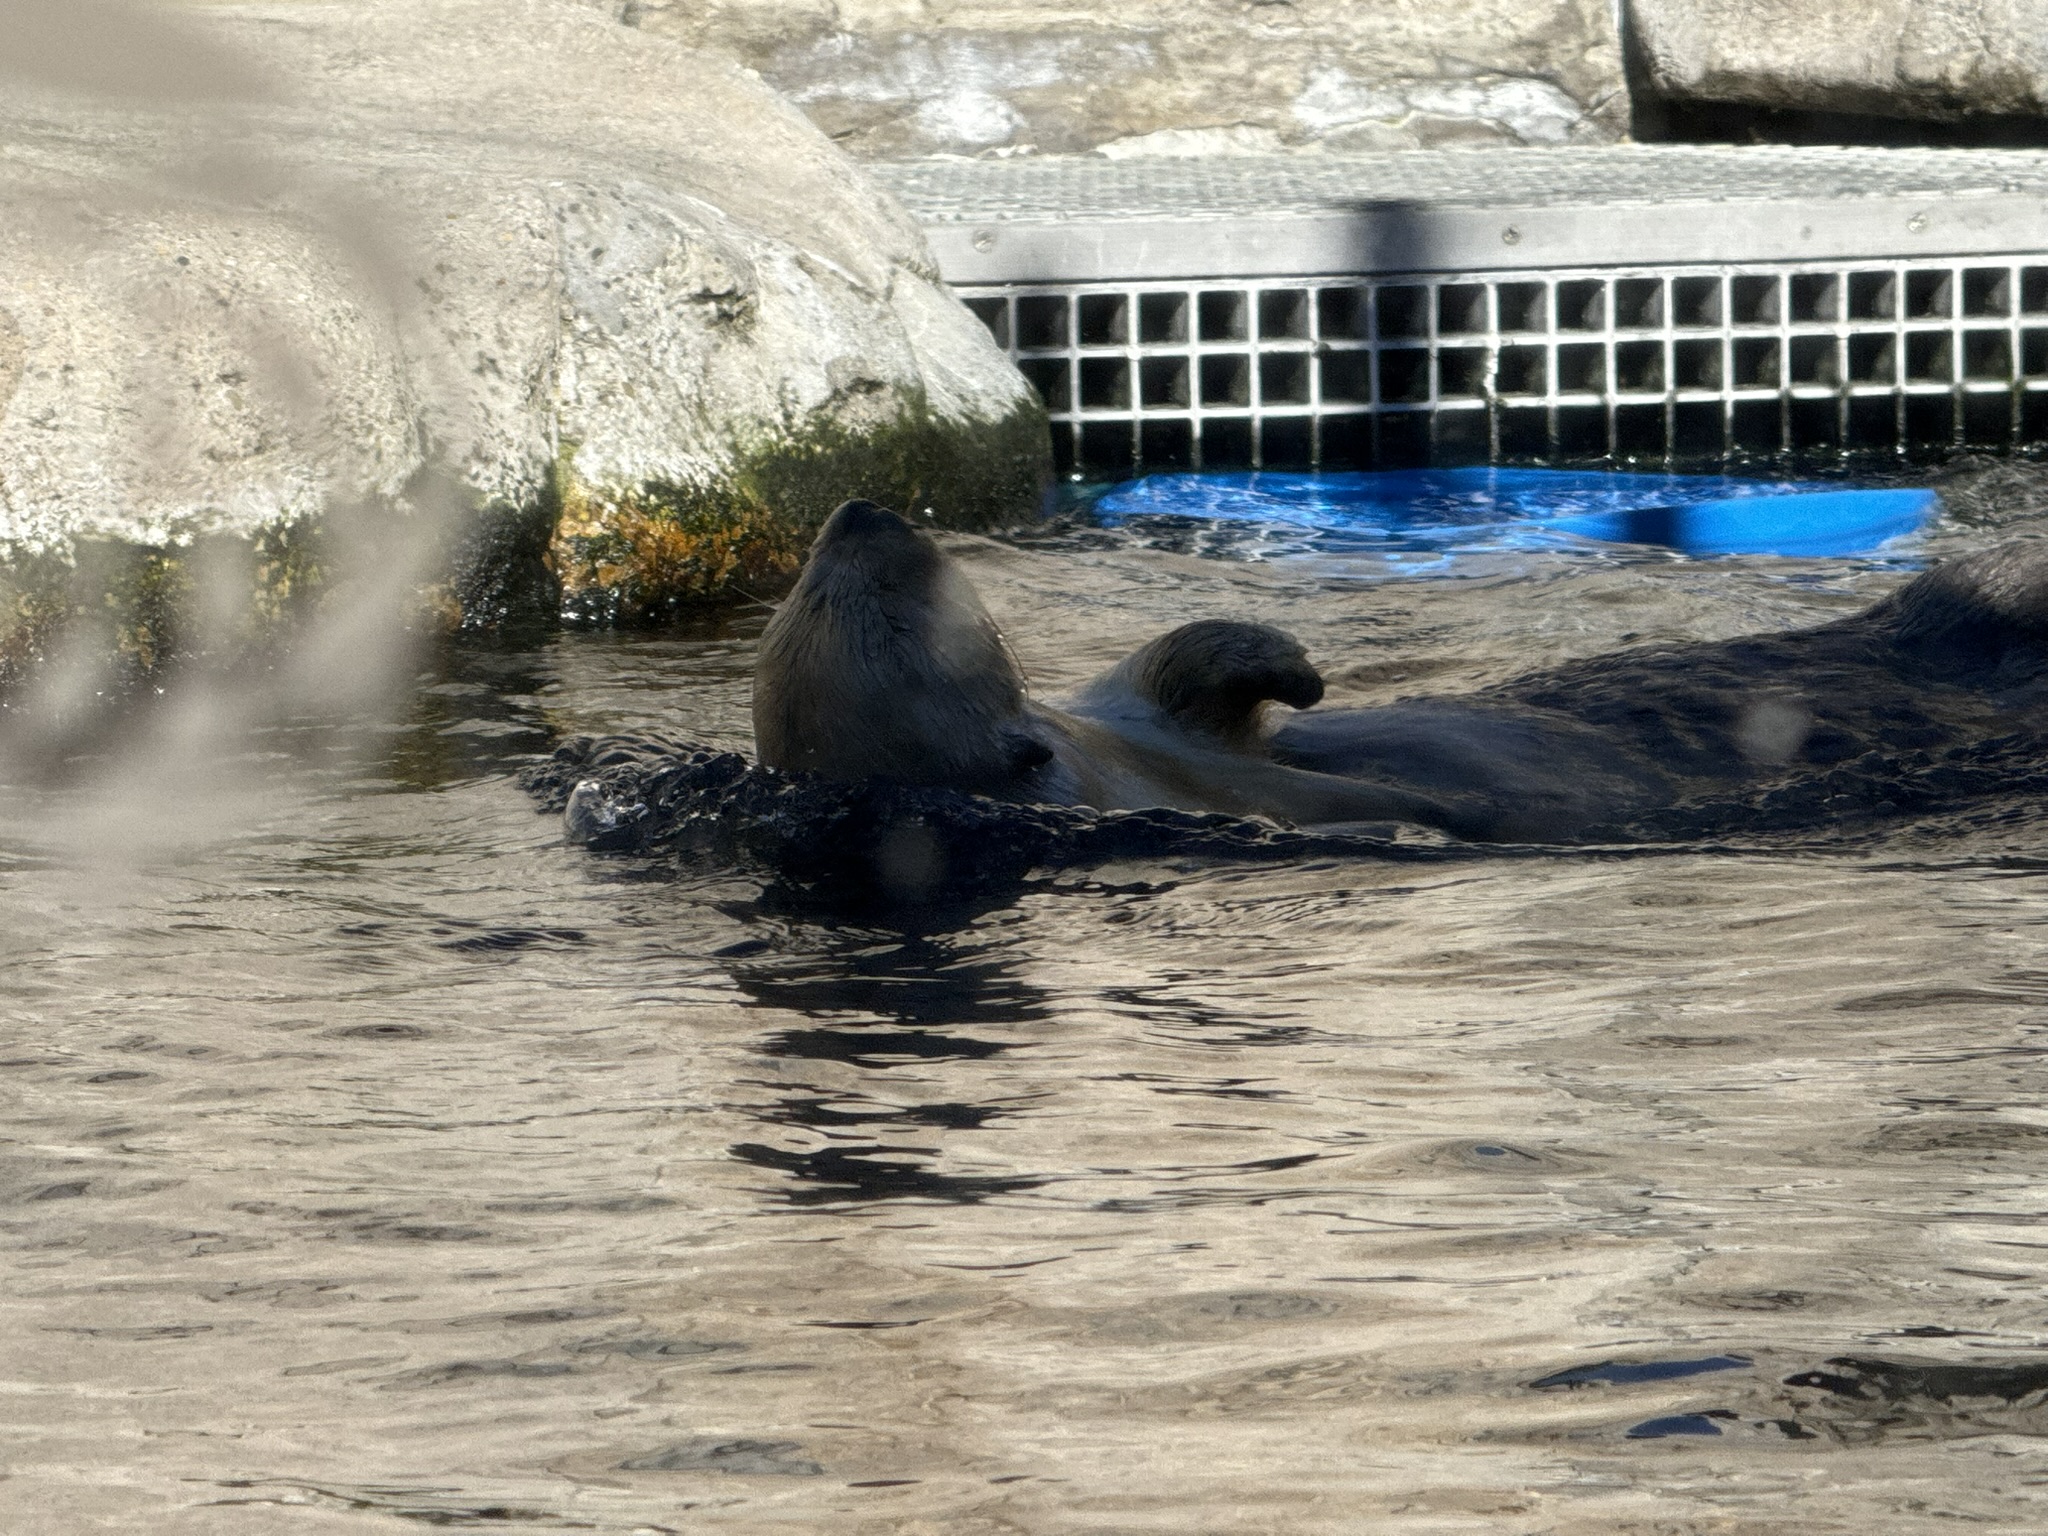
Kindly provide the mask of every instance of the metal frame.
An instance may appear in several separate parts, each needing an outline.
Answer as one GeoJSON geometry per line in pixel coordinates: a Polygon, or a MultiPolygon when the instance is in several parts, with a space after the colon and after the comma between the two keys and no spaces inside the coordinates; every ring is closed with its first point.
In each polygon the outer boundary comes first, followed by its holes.
{"type": "Polygon", "coordinates": [[[984,283],[958,289],[1046,399],[1062,470],[1121,473],[1135,469],[1401,465],[1433,462],[1598,460],[1687,464],[1784,453],[1923,454],[2048,442],[2048,252],[2004,256],[1651,265],[1165,280],[984,283]]]}

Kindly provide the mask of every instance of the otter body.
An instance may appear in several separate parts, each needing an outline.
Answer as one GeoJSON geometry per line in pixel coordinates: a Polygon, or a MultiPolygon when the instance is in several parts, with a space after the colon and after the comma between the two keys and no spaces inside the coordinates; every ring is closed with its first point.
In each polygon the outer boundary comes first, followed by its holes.
{"type": "Polygon", "coordinates": [[[2048,542],[2018,541],[1946,563],[1861,614],[1813,629],[1680,646],[1651,647],[1582,660],[1463,697],[1409,700],[1378,708],[1304,712],[1279,727],[1268,742],[1275,759],[1311,771],[1429,785],[1488,825],[1487,839],[1558,841],[1631,836],[1642,821],[1676,807],[1815,776],[1869,754],[1900,761],[2048,723],[2048,542]]]}
{"type": "Polygon", "coordinates": [[[877,777],[1022,801],[1126,809],[1156,806],[1272,817],[1305,824],[1400,820],[1490,842],[1618,838],[1680,805],[1803,777],[1867,753],[1922,753],[2011,731],[2048,717],[2048,543],[2014,543],[1936,568],[1864,614],[1811,630],[1595,657],[1464,697],[1407,700],[1381,708],[1318,710],[1323,684],[1296,640],[1266,626],[1203,620],[1163,636],[1054,706],[1030,700],[1016,662],[964,576],[928,536],[872,503],[848,502],[828,521],[794,590],[764,634],[756,675],[754,723],[762,763],[842,779],[877,777]],[[1299,711],[1272,729],[1269,703],[1299,711]]]}
{"type": "Polygon", "coordinates": [[[1147,647],[1055,707],[1029,700],[1016,661],[961,570],[925,535],[888,510],[857,500],[839,508],[821,531],[798,583],[764,633],[756,668],[753,713],[758,757],[767,766],[843,779],[878,777],[912,785],[946,786],[1013,800],[1124,810],[1160,806],[1319,823],[1398,820],[1449,827],[1458,814],[1421,793],[1356,777],[1307,771],[1275,761],[1265,748],[1258,716],[1268,698],[1306,707],[1322,697],[1322,682],[1293,638],[1259,625],[1193,624],[1147,647]]]}

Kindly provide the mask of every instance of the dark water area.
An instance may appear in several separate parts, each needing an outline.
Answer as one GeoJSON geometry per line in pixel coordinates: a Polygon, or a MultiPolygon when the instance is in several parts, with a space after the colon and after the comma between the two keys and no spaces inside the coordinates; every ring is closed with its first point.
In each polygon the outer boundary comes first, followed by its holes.
{"type": "MultiPolygon", "coordinates": [[[[1000,894],[904,924],[783,902],[746,867],[573,848],[516,779],[566,736],[650,731],[744,752],[756,611],[659,634],[564,633],[529,646],[455,645],[374,706],[240,713],[196,682],[60,763],[15,749],[0,770],[0,1181],[8,1530],[238,1533],[417,1529],[939,1532],[1897,1532],[2048,1524],[2048,817],[2027,799],[1836,842],[1442,860],[1149,858],[1039,871],[1000,894]]],[[[949,537],[1040,693],[1057,693],[1188,618],[1252,617],[1298,633],[1342,704],[1466,690],[1616,647],[1794,628],[1856,612],[1930,560],[2047,527],[2048,481],[2023,465],[1954,474],[1933,527],[1875,556],[1693,558],[1645,546],[1512,549],[1463,554],[1456,580],[1361,580],[1195,527],[1115,529],[1076,519],[1005,540],[949,537]]]]}

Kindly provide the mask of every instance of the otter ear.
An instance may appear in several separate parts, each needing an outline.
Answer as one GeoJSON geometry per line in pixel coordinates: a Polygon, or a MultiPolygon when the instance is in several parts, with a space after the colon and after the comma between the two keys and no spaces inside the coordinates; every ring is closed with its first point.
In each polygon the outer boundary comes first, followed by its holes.
{"type": "Polygon", "coordinates": [[[1269,700],[1304,709],[1320,701],[1325,686],[1298,641],[1284,632],[1264,625],[1212,620],[1187,624],[1152,643],[1135,657],[1134,680],[1141,694],[1183,726],[1234,740],[1250,736],[1259,724],[1259,706],[1269,700]]]}

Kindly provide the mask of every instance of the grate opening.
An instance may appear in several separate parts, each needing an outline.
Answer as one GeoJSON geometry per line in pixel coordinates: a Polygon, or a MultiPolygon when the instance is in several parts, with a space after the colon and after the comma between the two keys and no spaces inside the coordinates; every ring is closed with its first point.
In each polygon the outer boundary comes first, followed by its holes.
{"type": "Polygon", "coordinates": [[[1854,385],[1891,385],[1897,378],[1895,354],[1896,338],[1888,334],[1864,334],[1847,337],[1849,381],[1854,385]]]}
{"type": "Polygon", "coordinates": [[[1618,280],[1614,285],[1613,294],[1616,329],[1655,329],[1664,325],[1663,280],[1656,278],[1632,278],[1618,280]]]}
{"type": "Polygon", "coordinates": [[[1723,322],[1722,283],[1718,276],[1696,276],[1674,278],[1670,287],[1674,325],[1686,329],[1718,329],[1723,322]]]}
{"type": "Polygon", "coordinates": [[[1318,326],[1321,337],[1327,340],[1365,340],[1369,337],[1371,312],[1366,289],[1351,287],[1322,289],[1317,295],[1318,326]]]}
{"type": "Polygon", "coordinates": [[[2010,332],[2001,330],[1973,330],[1965,332],[1963,342],[1963,376],[1968,381],[1998,383],[2008,382],[2014,375],[2010,332]]]}
{"type": "Polygon", "coordinates": [[[1191,404],[1189,363],[1186,357],[1144,358],[1140,364],[1140,390],[1142,403],[1147,410],[1185,409],[1191,404]]]}
{"type": "Polygon", "coordinates": [[[1200,361],[1200,398],[1202,406],[1246,407],[1250,406],[1250,358],[1243,355],[1204,356],[1200,361]]]}
{"type": "Polygon", "coordinates": [[[1062,470],[1111,475],[1144,468],[1590,461],[1707,465],[1730,458],[1817,453],[1918,455],[2048,443],[2048,260],[2037,256],[2004,262],[1970,259],[1558,272],[1450,273],[1230,282],[1073,283],[970,290],[962,296],[1040,395],[1054,424],[1056,461],[1062,470]]]}
{"type": "Polygon", "coordinates": [[[1488,352],[1482,348],[1446,348],[1439,352],[1438,395],[1440,399],[1482,399],[1486,394],[1488,352]]]}
{"type": "Polygon", "coordinates": [[[1739,390],[1776,390],[1780,383],[1780,347],[1777,338],[1742,337],[1735,340],[1733,346],[1734,386],[1739,390]]]}
{"type": "Polygon", "coordinates": [[[1369,404],[1372,400],[1372,382],[1371,355],[1365,351],[1333,352],[1321,361],[1321,394],[1326,405],[1369,404]]]}
{"type": "Polygon", "coordinates": [[[1953,358],[1952,337],[1948,331],[1917,331],[1906,336],[1906,377],[1908,383],[1930,383],[1947,384],[1953,382],[1953,358]]]}
{"type": "Polygon", "coordinates": [[[1306,289],[1292,290],[1272,290],[1261,294],[1258,301],[1259,333],[1261,340],[1308,340],[1310,336],[1310,295],[1306,289]]]}
{"type": "Polygon", "coordinates": [[[1953,275],[1946,271],[1914,271],[1907,274],[1906,297],[1906,314],[1908,319],[1946,319],[1952,314],[1953,275]]]}
{"type": "Polygon", "coordinates": [[[1787,349],[1789,381],[1794,385],[1813,385],[1833,387],[1841,381],[1838,338],[1831,335],[1799,335],[1791,338],[1787,349]]]}
{"type": "Polygon", "coordinates": [[[1732,278],[1730,284],[1732,320],[1736,326],[1773,326],[1778,323],[1780,312],[1779,298],[1780,280],[1777,275],[1746,274],[1732,278]]]}
{"type": "Polygon", "coordinates": [[[1224,464],[1228,466],[1253,462],[1251,421],[1247,418],[1227,418],[1208,422],[1204,426],[1202,460],[1207,465],[1224,464]]]}
{"type": "Polygon", "coordinates": [[[1137,466],[1132,432],[1128,423],[1106,422],[1083,422],[1080,434],[1080,458],[1083,463],[1116,474],[1128,473],[1137,466]]]}
{"type": "Polygon", "coordinates": [[[1545,396],[1549,393],[1547,349],[1539,346],[1502,346],[1497,356],[1496,371],[1496,390],[1500,395],[1545,396]]]}
{"type": "Polygon", "coordinates": [[[1124,358],[1083,358],[1079,362],[1080,384],[1080,403],[1083,411],[1098,410],[1128,411],[1132,404],[1130,363],[1124,358]]]}
{"type": "Polygon", "coordinates": [[[1963,275],[1963,313],[1967,318],[2004,317],[2010,313],[2011,271],[2005,268],[1979,268],[1966,271],[1963,275]]]}
{"type": "Polygon", "coordinates": [[[1008,299],[1000,297],[966,298],[966,306],[987,327],[998,346],[1007,351],[1012,349],[1008,299]]]}
{"type": "Polygon", "coordinates": [[[1238,341],[1248,338],[1248,328],[1246,295],[1242,292],[1203,292],[1198,298],[1198,337],[1201,342],[1238,341]]]}
{"type": "Polygon", "coordinates": [[[1462,335],[1485,334],[1490,328],[1489,290],[1484,284],[1445,284],[1438,291],[1438,331],[1440,335],[1462,335]]]}
{"type": "Polygon", "coordinates": [[[1500,457],[1512,462],[1542,462],[1547,458],[1549,445],[1548,413],[1540,408],[1511,408],[1502,412],[1500,422],[1500,457]]]}
{"type": "Polygon", "coordinates": [[[1657,341],[1629,341],[1616,343],[1614,350],[1614,371],[1616,392],[1624,394],[1662,393],[1664,388],[1664,345],[1657,341]]]}
{"type": "Polygon", "coordinates": [[[1193,423],[1186,420],[1146,421],[1141,427],[1140,453],[1145,466],[1163,469],[1189,469],[1195,467],[1193,423]]]}
{"type": "Polygon", "coordinates": [[[1504,333],[1541,333],[1548,330],[1549,296],[1544,284],[1539,282],[1507,282],[1496,287],[1496,300],[1498,308],[1498,329],[1504,333]]]}
{"type": "Polygon", "coordinates": [[[1079,343],[1083,347],[1123,347],[1129,342],[1129,302],[1125,296],[1113,294],[1082,295],[1077,302],[1079,343]]]}
{"type": "Polygon", "coordinates": [[[1965,446],[1981,449],[1999,449],[2010,445],[2013,429],[2011,396],[2004,394],[1969,394],[1961,398],[1961,432],[1965,446]]]}
{"type": "Polygon", "coordinates": [[[1170,345],[1184,343],[1189,339],[1189,296],[1184,293],[1147,293],[1139,296],[1139,340],[1142,345],[1170,345]]]}
{"type": "Polygon", "coordinates": [[[1891,320],[1897,315],[1897,283],[1895,274],[1888,272],[1856,272],[1848,275],[1849,317],[1852,321],[1891,320]]]}
{"type": "Polygon", "coordinates": [[[1259,402],[1266,407],[1277,405],[1308,405],[1311,399],[1311,381],[1310,359],[1306,353],[1265,354],[1259,361],[1259,402]]]}
{"type": "Polygon", "coordinates": [[[1674,405],[1672,415],[1672,446],[1674,454],[1682,458],[1703,459],[1718,457],[1726,450],[1726,415],[1720,402],[1691,401],[1674,405]]]}
{"type": "Polygon", "coordinates": [[[1306,417],[1267,419],[1260,429],[1260,459],[1263,466],[1281,469],[1304,469],[1312,467],[1314,459],[1314,442],[1312,424],[1306,417]]]}
{"type": "Polygon", "coordinates": [[[1908,446],[1924,449],[1940,449],[1952,446],[1955,440],[1955,414],[1953,397],[1945,395],[1908,395],[1904,400],[1905,435],[1908,446]]]}
{"type": "Polygon", "coordinates": [[[1576,280],[1557,283],[1556,288],[1557,328],[1562,331],[1599,331],[1607,329],[1606,284],[1599,280],[1576,280]]]}
{"type": "Polygon", "coordinates": [[[1558,388],[1560,395],[1605,394],[1607,390],[1607,363],[1605,346],[1578,344],[1557,347],[1558,388]]]}
{"type": "Polygon", "coordinates": [[[1836,273],[1798,273],[1790,276],[1789,287],[1791,318],[1794,324],[1804,323],[1833,322],[1841,318],[1841,279],[1836,273]]]}
{"type": "Polygon", "coordinates": [[[1384,340],[1399,338],[1426,338],[1429,332],[1428,317],[1428,289],[1418,286],[1390,286],[1380,288],[1376,296],[1375,313],[1377,339],[1384,340]]]}
{"type": "Polygon", "coordinates": [[[1899,442],[1899,410],[1896,396],[1889,395],[1852,397],[1847,402],[1847,429],[1850,441],[1872,449],[1894,450],[1899,442]]]}
{"type": "Polygon", "coordinates": [[[1377,399],[1383,403],[1421,403],[1429,400],[1429,373],[1430,353],[1421,349],[1398,349],[1379,352],[1377,399]]]}
{"type": "Polygon", "coordinates": [[[1723,384],[1723,344],[1718,338],[1711,340],[1680,340],[1674,342],[1672,351],[1674,387],[1680,391],[1719,391],[1723,384]]]}
{"type": "Polygon", "coordinates": [[[1017,300],[1018,347],[1024,351],[1065,349],[1069,343],[1068,313],[1069,303],[1066,296],[1031,295],[1017,300]]]}
{"type": "Polygon", "coordinates": [[[1072,409],[1072,397],[1069,385],[1069,368],[1065,359],[1041,359],[1025,358],[1019,360],[1018,366],[1026,379],[1033,387],[1049,413],[1055,415],[1066,413],[1072,409]]]}
{"type": "Polygon", "coordinates": [[[1787,434],[1794,451],[1813,452],[1838,447],[1841,441],[1840,409],[1838,400],[1795,397],[1787,402],[1787,434]]]}

